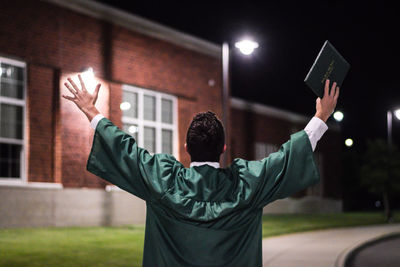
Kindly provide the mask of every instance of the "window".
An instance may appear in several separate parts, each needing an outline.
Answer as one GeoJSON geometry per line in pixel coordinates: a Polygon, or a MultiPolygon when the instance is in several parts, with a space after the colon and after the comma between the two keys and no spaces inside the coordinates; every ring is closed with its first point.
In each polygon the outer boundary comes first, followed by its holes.
{"type": "Polygon", "coordinates": [[[171,95],[148,90],[129,85],[123,85],[122,89],[123,91],[122,102],[120,107],[122,111],[122,118],[123,130],[135,138],[139,146],[144,148],[151,153],[167,153],[177,156],[177,117],[176,112],[177,106],[175,97],[171,95]]]}
{"type": "Polygon", "coordinates": [[[277,152],[279,148],[277,145],[266,143],[260,142],[256,142],[255,145],[255,158],[256,160],[260,160],[264,158],[269,156],[272,153],[277,152]]]}
{"type": "Polygon", "coordinates": [[[25,110],[26,74],[26,63],[6,58],[0,57],[0,179],[14,180],[17,179],[21,181],[25,179],[24,170],[25,170],[24,161],[25,110]]]}

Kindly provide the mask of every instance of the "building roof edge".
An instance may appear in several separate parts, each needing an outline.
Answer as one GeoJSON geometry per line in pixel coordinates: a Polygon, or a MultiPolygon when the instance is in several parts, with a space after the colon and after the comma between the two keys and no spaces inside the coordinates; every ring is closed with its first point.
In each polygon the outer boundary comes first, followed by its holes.
{"type": "Polygon", "coordinates": [[[120,9],[104,4],[90,0],[42,0],[89,16],[108,21],[134,31],[139,32],[152,37],[166,41],[185,48],[211,56],[217,58],[221,58],[221,46],[186,33],[170,28],[120,9]]]}

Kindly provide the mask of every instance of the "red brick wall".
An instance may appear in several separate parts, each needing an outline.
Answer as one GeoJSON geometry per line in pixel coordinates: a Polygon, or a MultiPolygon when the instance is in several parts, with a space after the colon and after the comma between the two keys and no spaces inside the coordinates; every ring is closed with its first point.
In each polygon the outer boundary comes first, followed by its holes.
{"type": "MultiPolygon", "coordinates": [[[[106,184],[105,181],[86,171],[86,164],[93,140],[94,130],[90,126],[87,117],[77,107],[75,103],[60,98],[60,116],[61,120],[60,129],[60,139],[56,141],[61,142],[61,152],[62,162],[61,166],[62,176],[62,182],[65,187],[102,187],[106,184]]],[[[107,81],[97,78],[97,82],[102,84],[96,105],[97,108],[105,117],[110,118],[110,94],[111,90],[110,85],[107,81]]],[[[72,77],[77,85],[79,83],[75,72],[63,72],[60,76],[60,95],[72,95],[69,91],[63,84],[67,81],[67,77],[72,77]]]]}
{"type": "Polygon", "coordinates": [[[54,136],[54,129],[53,114],[55,108],[53,104],[54,96],[54,90],[52,90],[54,85],[54,72],[52,68],[31,64],[28,67],[28,82],[29,86],[26,93],[27,98],[26,102],[27,114],[26,122],[27,121],[26,129],[28,133],[28,137],[26,151],[28,152],[27,173],[30,181],[54,182],[54,148],[53,144],[54,136]]]}
{"type": "Polygon", "coordinates": [[[254,148],[255,142],[263,142],[280,146],[282,144],[289,139],[292,133],[291,129],[294,128],[300,129],[306,125],[295,124],[278,118],[261,115],[250,111],[235,108],[231,108],[231,133],[232,135],[231,140],[232,144],[231,157],[235,158],[239,157],[249,159],[254,159],[254,148]]]}
{"type": "Polygon", "coordinates": [[[61,97],[61,93],[70,94],[61,84],[67,75],[75,75],[90,66],[94,69],[96,77],[100,78],[104,85],[100,91],[108,94],[102,112],[118,126],[122,126],[119,106],[121,101],[121,85],[125,83],[149,89],[172,94],[178,97],[178,111],[179,158],[184,164],[189,165],[190,159],[183,149],[187,128],[195,112],[212,110],[222,117],[221,63],[219,59],[186,49],[173,44],[150,37],[46,2],[30,0],[26,1],[17,0],[13,1],[0,1],[0,55],[7,57],[19,59],[28,63],[28,107],[29,120],[25,126],[29,128],[28,167],[28,181],[48,181],[61,182],[68,187],[103,187],[105,183],[85,170],[85,165],[92,140],[93,131],[90,127],[86,117],[70,102],[61,97]],[[208,84],[209,79],[215,79],[215,84],[212,88],[208,84]]]}

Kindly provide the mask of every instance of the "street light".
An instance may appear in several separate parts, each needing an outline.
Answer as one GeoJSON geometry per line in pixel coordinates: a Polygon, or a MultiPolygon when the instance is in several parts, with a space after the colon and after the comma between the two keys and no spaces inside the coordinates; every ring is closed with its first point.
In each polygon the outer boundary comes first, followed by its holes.
{"type": "Polygon", "coordinates": [[[242,53],[245,55],[249,55],[253,53],[255,49],[259,47],[259,45],[258,43],[251,40],[246,39],[235,43],[235,47],[237,47],[240,51],[242,53]]]}
{"type": "Polygon", "coordinates": [[[397,109],[393,111],[392,110],[388,110],[387,113],[387,130],[388,142],[390,148],[392,145],[392,124],[393,118],[392,120],[393,114],[393,112],[395,116],[399,121],[400,119],[400,109],[397,109]]]}
{"type": "Polygon", "coordinates": [[[340,111],[336,111],[333,115],[334,118],[337,122],[341,122],[343,120],[344,116],[344,114],[340,111]]]}
{"type": "MultiPolygon", "coordinates": [[[[223,78],[222,76],[223,88],[223,124],[228,128],[228,104],[229,98],[228,100],[229,94],[229,46],[228,42],[223,42],[222,49],[222,72],[223,78]]],[[[244,55],[249,55],[259,46],[256,42],[246,39],[236,43],[235,45],[244,55]]],[[[225,152],[223,155],[223,162],[226,167],[227,164],[227,157],[225,152]]]]}
{"type": "Polygon", "coordinates": [[[351,147],[353,144],[353,140],[351,138],[347,138],[345,141],[345,145],[348,147],[351,147]]]}

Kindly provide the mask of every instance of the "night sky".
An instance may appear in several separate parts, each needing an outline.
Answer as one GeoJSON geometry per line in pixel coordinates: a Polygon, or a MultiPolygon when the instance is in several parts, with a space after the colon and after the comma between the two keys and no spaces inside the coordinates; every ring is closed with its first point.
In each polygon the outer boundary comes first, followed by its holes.
{"type": "MultiPolygon", "coordinates": [[[[345,116],[342,125],[343,138],[352,137],[356,143],[352,149],[363,150],[366,138],[386,138],[387,133],[386,122],[386,111],[400,106],[400,92],[397,80],[399,68],[398,59],[399,42],[398,15],[394,4],[383,1],[316,1],[263,1],[254,2],[244,1],[188,1],[181,2],[167,1],[122,1],[96,0],[161,24],[217,44],[227,41],[231,47],[231,83],[232,95],[238,97],[310,116],[314,115],[316,97],[303,81],[325,40],[329,40],[352,66],[342,86],[337,109],[343,111],[345,116]],[[250,36],[261,45],[250,57],[242,55],[232,45],[245,36],[250,36]]],[[[395,143],[400,144],[400,121],[393,121],[393,137],[395,143]]]]}

